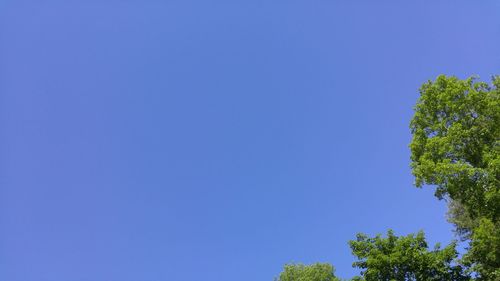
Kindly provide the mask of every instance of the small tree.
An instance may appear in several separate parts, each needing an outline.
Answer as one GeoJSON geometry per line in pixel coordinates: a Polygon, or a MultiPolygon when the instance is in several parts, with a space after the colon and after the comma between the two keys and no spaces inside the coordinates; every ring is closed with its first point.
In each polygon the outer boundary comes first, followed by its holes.
{"type": "Polygon", "coordinates": [[[289,264],[285,265],[283,272],[274,280],[279,281],[341,281],[335,275],[333,266],[329,264],[323,263],[316,263],[311,265],[295,264],[289,264]]]}

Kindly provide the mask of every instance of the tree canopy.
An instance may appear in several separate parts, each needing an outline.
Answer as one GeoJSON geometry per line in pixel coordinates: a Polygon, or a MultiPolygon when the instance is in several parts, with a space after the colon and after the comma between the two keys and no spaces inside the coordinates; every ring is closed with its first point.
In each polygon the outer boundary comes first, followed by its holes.
{"type": "Polygon", "coordinates": [[[276,280],[277,281],[341,281],[335,275],[333,266],[329,264],[323,263],[318,263],[310,265],[296,264],[291,264],[285,265],[284,270],[276,280]]]}
{"type": "Polygon", "coordinates": [[[363,234],[358,234],[357,239],[349,242],[353,255],[357,257],[358,261],[354,262],[352,266],[362,269],[361,276],[367,281],[399,281],[422,280],[450,281],[471,280],[461,266],[457,265],[457,261],[458,253],[456,249],[456,242],[442,248],[438,244],[431,250],[428,249],[428,245],[423,232],[399,237],[389,230],[386,238],[379,235],[371,238],[363,234]]]}
{"type": "MultiPolygon", "coordinates": [[[[426,185],[436,186],[435,196],[449,202],[448,220],[455,225],[456,232],[463,241],[468,241],[467,251],[460,257],[456,249],[456,241],[442,248],[438,245],[430,250],[423,232],[397,237],[390,229],[385,238],[380,235],[373,237],[362,234],[357,234],[357,239],[349,242],[353,255],[358,259],[352,265],[361,270],[360,275],[351,280],[380,281],[462,281],[466,280],[491,281],[500,281],[500,76],[494,76],[490,85],[473,77],[463,80],[442,75],[434,81],[428,81],[421,86],[420,94],[410,126],[413,137],[410,145],[411,155],[411,166],[417,188],[426,185]]],[[[300,265],[287,265],[277,281],[325,281],[340,280],[333,274],[333,266],[326,264],[315,264],[308,266],[300,265]]]]}
{"type": "Polygon", "coordinates": [[[455,77],[439,76],[436,80],[425,83],[420,90],[421,95],[415,107],[415,114],[410,125],[413,136],[410,146],[411,150],[412,170],[415,177],[417,186],[428,184],[437,186],[436,195],[440,198],[447,196],[465,206],[467,212],[472,218],[483,217],[496,221],[500,214],[500,87],[500,77],[494,77],[492,86],[472,78],[461,80],[455,77]]]}
{"type": "Polygon", "coordinates": [[[464,259],[465,265],[470,266],[471,270],[479,274],[478,280],[500,280],[500,196],[500,76],[493,77],[491,85],[473,78],[462,80],[455,77],[448,77],[441,75],[436,80],[425,83],[420,89],[420,97],[415,108],[415,114],[410,125],[413,136],[411,144],[411,167],[416,179],[416,184],[419,188],[425,184],[436,186],[436,196],[441,199],[446,197],[450,202],[449,220],[455,224],[457,231],[465,240],[470,239],[470,248],[464,259]]]}

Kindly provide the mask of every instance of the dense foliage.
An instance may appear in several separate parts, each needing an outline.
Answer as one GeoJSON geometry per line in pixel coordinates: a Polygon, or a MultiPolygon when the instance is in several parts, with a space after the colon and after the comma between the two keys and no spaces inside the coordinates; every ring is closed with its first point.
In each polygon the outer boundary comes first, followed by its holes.
{"type": "MultiPolygon", "coordinates": [[[[420,97],[415,107],[415,114],[410,124],[413,139],[410,145],[411,153],[411,165],[417,188],[426,185],[436,186],[435,195],[440,199],[446,199],[449,203],[448,220],[455,225],[456,232],[463,241],[468,241],[467,252],[460,258],[457,252],[455,242],[443,248],[438,245],[430,250],[422,232],[399,237],[389,230],[386,237],[379,236],[371,237],[359,233],[357,239],[349,242],[353,254],[357,259],[353,266],[361,269],[360,275],[351,280],[380,281],[431,281],[435,280],[452,281],[474,280],[483,281],[500,281],[500,76],[493,77],[491,85],[473,78],[462,80],[455,77],[448,77],[441,75],[434,81],[429,81],[420,88],[420,97]]],[[[309,266],[301,265],[287,265],[277,281],[325,281],[338,280],[333,273],[333,266],[326,264],[314,264],[309,266]]]]}
{"type": "Polygon", "coordinates": [[[428,82],[421,87],[421,96],[415,108],[415,114],[411,124],[413,139],[410,146],[413,172],[416,178],[416,185],[430,184],[437,186],[436,195],[440,198],[447,196],[463,205],[471,218],[485,217],[493,221],[497,221],[500,214],[500,85],[500,77],[494,78],[492,87],[483,82],[478,82],[474,79],[460,80],[454,77],[439,76],[435,82],[428,82]]]}
{"type": "Polygon", "coordinates": [[[464,273],[463,268],[456,263],[458,254],[453,243],[441,249],[439,245],[436,245],[433,250],[429,250],[423,232],[413,235],[398,237],[392,231],[388,231],[386,238],[379,236],[371,238],[363,234],[358,234],[356,240],[349,242],[353,254],[357,257],[358,261],[352,265],[362,269],[361,274],[366,281],[386,281],[425,280],[447,281],[470,280],[470,278],[464,273]]]}
{"type": "Polygon", "coordinates": [[[284,270],[276,280],[277,281],[341,281],[334,274],[334,269],[332,265],[328,264],[317,263],[312,265],[294,264],[285,265],[284,270]]]}
{"type": "Polygon", "coordinates": [[[455,77],[439,76],[434,82],[430,81],[422,86],[420,90],[421,96],[415,108],[415,113],[410,126],[414,137],[410,145],[411,151],[412,169],[418,187],[427,184],[436,186],[436,196],[441,199],[446,197],[450,202],[449,220],[455,224],[457,232],[466,240],[470,239],[470,248],[464,259],[465,265],[470,266],[471,270],[479,274],[478,280],[500,280],[500,137],[500,77],[493,77],[492,86],[472,78],[460,80],[455,77]]]}

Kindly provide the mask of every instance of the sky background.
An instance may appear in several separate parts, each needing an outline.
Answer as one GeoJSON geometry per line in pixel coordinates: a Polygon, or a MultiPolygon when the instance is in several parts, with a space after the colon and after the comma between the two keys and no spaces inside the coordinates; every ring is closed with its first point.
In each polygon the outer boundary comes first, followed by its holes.
{"type": "Polygon", "coordinates": [[[500,0],[359,1],[297,0],[208,1],[182,0],[148,1],[0,1],[0,279],[7,281],[121,281],[272,280],[287,262],[332,262],[339,276],[347,278],[357,274],[347,243],[357,233],[380,234],[391,228],[401,235],[424,229],[430,241],[447,243],[454,237],[445,219],[445,203],[433,198],[433,188],[415,189],[409,166],[410,120],[420,84],[443,73],[464,78],[475,74],[486,80],[500,72],[500,0]]]}

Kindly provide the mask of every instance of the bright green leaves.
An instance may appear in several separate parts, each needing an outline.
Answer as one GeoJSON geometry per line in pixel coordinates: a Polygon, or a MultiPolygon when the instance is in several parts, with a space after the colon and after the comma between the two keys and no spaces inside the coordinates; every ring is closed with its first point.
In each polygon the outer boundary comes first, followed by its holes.
{"type": "MultiPolygon", "coordinates": [[[[455,77],[439,76],[436,80],[425,83],[420,89],[421,95],[415,107],[415,113],[410,125],[413,136],[410,146],[411,152],[411,164],[416,186],[431,185],[436,186],[436,197],[449,199],[449,219],[456,227],[456,231],[464,241],[469,240],[469,246],[462,259],[459,260],[455,242],[441,249],[439,246],[429,249],[423,233],[399,237],[389,230],[386,237],[379,236],[369,237],[363,234],[358,234],[357,239],[349,242],[353,254],[357,259],[353,266],[361,269],[361,276],[351,279],[362,281],[458,281],[468,280],[500,281],[500,76],[493,77],[491,85],[472,78],[461,80],[455,77]]],[[[332,266],[327,264],[306,265],[286,265],[277,281],[336,281],[332,266]]]]}
{"type": "Polygon", "coordinates": [[[434,82],[430,81],[422,86],[420,90],[421,96],[415,108],[415,114],[410,125],[413,136],[410,146],[411,150],[412,169],[416,179],[416,185],[430,184],[437,186],[436,195],[440,198],[447,196],[458,201],[467,208],[471,216],[476,218],[485,216],[496,221],[500,215],[500,190],[500,101],[500,90],[496,85],[500,84],[500,78],[493,78],[494,87],[482,82],[478,82],[473,78],[460,80],[455,77],[439,76],[434,82]]]}
{"type": "Polygon", "coordinates": [[[386,238],[379,235],[371,238],[363,234],[358,234],[357,239],[349,242],[353,254],[357,257],[358,261],[353,263],[353,266],[363,269],[361,273],[366,281],[390,281],[394,280],[398,281],[421,280],[429,281],[432,280],[470,280],[461,267],[456,265],[457,254],[455,242],[442,249],[437,244],[433,250],[429,250],[423,232],[419,232],[418,234],[399,237],[394,235],[393,231],[388,231],[386,238]]]}
{"type": "Polygon", "coordinates": [[[450,198],[449,220],[455,224],[457,232],[465,239],[470,239],[470,248],[463,261],[477,276],[477,280],[500,280],[500,118],[500,76],[493,77],[491,86],[471,78],[462,81],[454,77],[439,76],[434,82],[430,81],[422,86],[420,90],[421,96],[415,108],[415,114],[410,125],[413,136],[410,146],[411,150],[412,170],[416,178],[416,185],[420,187],[425,184],[436,185],[436,197],[442,198],[446,196],[450,198]]]}
{"type": "MultiPolygon", "coordinates": [[[[390,230],[385,238],[380,235],[371,238],[364,234],[358,234],[357,239],[349,242],[353,255],[357,257],[357,261],[353,263],[353,266],[361,269],[361,275],[350,280],[369,281],[465,281],[471,279],[462,266],[458,265],[458,255],[455,242],[443,248],[437,244],[433,249],[429,249],[423,232],[406,236],[397,236],[390,230]]],[[[295,264],[285,265],[284,270],[275,281],[341,281],[334,274],[334,268],[329,264],[316,263],[311,265],[295,264]]]]}
{"type": "Polygon", "coordinates": [[[500,225],[497,223],[496,225],[490,220],[484,218],[479,221],[479,226],[474,229],[470,245],[469,251],[465,254],[464,259],[465,264],[471,267],[471,271],[477,272],[479,276],[478,280],[500,280],[500,225]]]}
{"type": "Polygon", "coordinates": [[[334,269],[332,265],[320,263],[310,265],[296,264],[291,264],[285,265],[284,270],[276,280],[277,281],[337,281],[341,280],[334,276],[334,269]]]}

